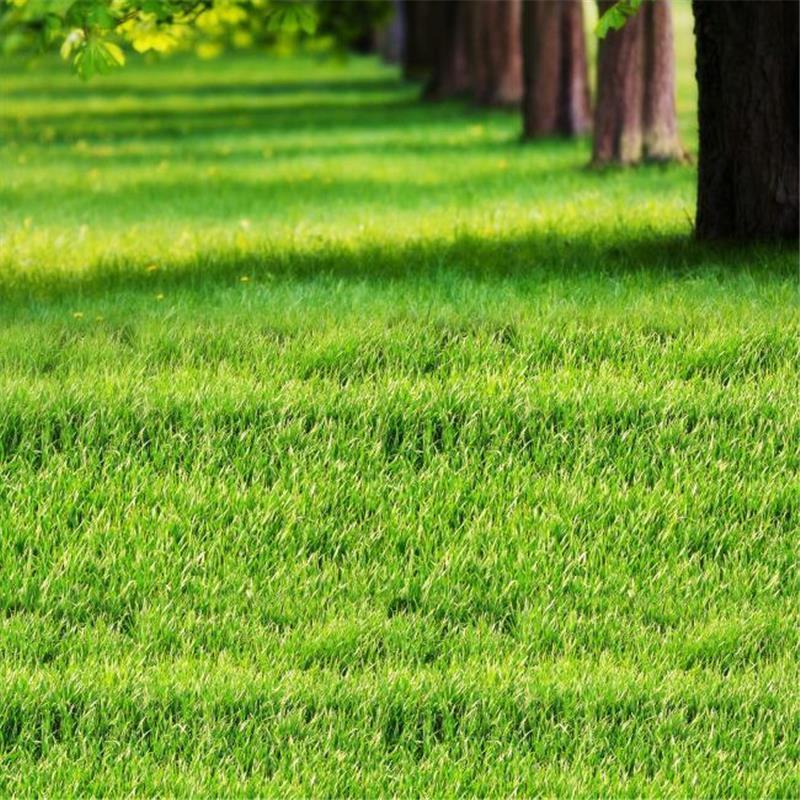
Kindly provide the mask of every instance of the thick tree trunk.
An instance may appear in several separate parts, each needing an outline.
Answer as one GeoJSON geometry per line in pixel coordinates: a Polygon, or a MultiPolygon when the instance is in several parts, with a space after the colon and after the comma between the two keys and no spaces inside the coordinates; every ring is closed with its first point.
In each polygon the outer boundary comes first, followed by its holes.
{"type": "Polygon", "coordinates": [[[761,0],[694,0],[700,139],[696,234],[701,239],[736,238],[754,239],[798,237],[798,198],[800,179],[798,171],[799,64],[798,53],[798,2],[765,2],[761,0]]]}
{"type": "Polygon", "coordinates": [[[426,99],[441,100],[464,95],[470,91],[472,84],[468,63],[469,9],[469,0],[451,0],[447,2],[440,2],[435,4],[433,24],[438,51],[433,71],[425,91],[426,99]]]}
{"type": "MultiPolygon", "coordinates": [[[[609,163],[627,165],[646,160],[660,161],[679,160],[685,156],[678,134],[675,104],[674,49],[670,6],[667,0],[648,0],[620,31],[612,31],[601,41],[598,53],[598,86],[595,119],[594,163],[600,165],[609,163]]],[[[599,0],[600,14],[613,4],[613,0],[599,0]]]]}
{"type": "Polygon", "coordinates": [[[522,0],[472,0],[467,3],[469,36],[468,49],[468,62],[471,75],[474,98],[480,105],[518,105],[522,97],[522,62],[521,29],[522,0]]]}
{"type": "Polygon", "coordinates": [[[551,135],[573,136],[588,131],[591,126],[591,119],[582,5],[581,0],[529,0],[523,3],[522,29],[523,33],[524,85],[523,115],[525,136],[529,138],[551,135]]]}

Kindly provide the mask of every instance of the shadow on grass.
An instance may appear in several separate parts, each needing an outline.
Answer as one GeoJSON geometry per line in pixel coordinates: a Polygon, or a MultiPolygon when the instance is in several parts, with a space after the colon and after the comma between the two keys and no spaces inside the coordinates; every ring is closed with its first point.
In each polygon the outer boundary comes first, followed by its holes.
{"type": "Polygon", "coordinates": [[[55,301],[76,295],[88,297],[120,292],[152,293],[154,289],[170,289],[201,293],[228,285],[238,285],[240,276],[247,274],[254,283],[279,281],[421,282],[446,277],[484,281],[515,281],[523,283],[596,279],[638,279],[654,283],[711,276],[720,281],[747,276],[759,282],[784,281],[796,276],[796,250],[790,245],[700,244],[687,237],[657,235],[623,239],[590,235],[568,238],[556,233],[533,233],[517,237],[489,238],[465,235],[452,240],[426,240],[395,247],[371,245],[359,248],[335,244],[304,248],[244,251],[214,251],[182,261],[169,262],[155,275],[146,272],[144,262],[103,260],[81,273],[32,274],[0,274],[0,296],[11,302],[55,301]]]}
{"type": "MultiPolygon", "coordinates": [[[[332,93],[330,101],[298,102],[242,103],[230,98],[206,109],[189,104],[185,107],[165,106],[153,108],[144,103],[125,108],[112,106],[77,108],[68,107],[57,111],[27,113],[18,116],[13,113],[0,114],[0,133],[9,143],[24,144],[40,138],[36,132],[47,135],[46,144],[74,142],[79,139],[109,143],[123,139],[182,138],[248,132],[264,134],[309,130],[316,131],[342,128],[362,130],[408,129],[417,132],[422,128],[457,122],[466,124],[492,116],[504,116],[503,110],[486,110],[456,101],[433,105],[421,104],[416,95],[406,88],[394,97],[366,100],[362,97],[342,98],[332,93]]],[[[509,110],[505,115],[516,118],[509,110]]]]}
{"type": "Polygon", "coordinates": [[[339,94],[349,92],[364,94],[391,92],[409,88],[410,84],[403,82],[400,77],[388,78],[365,77],[361,79],[271,81],[266,73],[261,78],[250,81],[226,82],[166,80],[158,85],[122,82],[106,79],[101,82],[85,83],[71,81],[69,84],[54,86],[49,82],[32,83],[4,90],[4,96],[8,99],[45,100],[49,99],[112,100],[122,97],[149,101],[185,95],[195,97],[224,99],[237,95],[260,97],[270,97],[286,95],[296,95],[303,92],[339,94]]]}
{"type": "Polygon", "coordinates": [[[335,208],[338,215],[345,210],[393,213],[417,210],[420,215],[457,197],[466,205],[490,200],[524,202],[533,207],[552,197],[554,180],[568,183],[580,169],[573,158],[554,165],[543,160],[521,163],[514,172],[514,178],[523,184],[510,194],[508,174],[487,164],[466,165],[458,172],[443,173],[435,178],[414,175],[413,168],[402,174],[387,175],[379,172],[372,175],[362,168],[361,174],[348,174],[343,169],[331,176],[317,173],[313,166],[301,175],[287,175],[282,171],[268,172],[268,157],[256,163],[219,156],[216,163],[223,162],[229,168],[236,164],[237,173],[220,174],[196,169],[199,165],[212,166],[215,161],[186,156],[171,163],[183,165],[183,174],[162,174],[151,168],[129,176],[123,181],[105,183],[101,180],[86,193],[79,191],[86,183],[86,177],[76,168],[72,181],[51,185],[29,182],[17,187],[0,187],[0,210],[26,209],[32,215],[45,217],[52,207],[68,208],[72,224],[92,223],[100,207],[108,215],[132,225],[177,215],[207,219],[212,208],[215,223],[235,226],[242,217],[256,217],[297,209],[305,215],[324,215],[327,208],[335,208]],[[193,170],[191,178],[184,173],[193,170]]]}
{"type": "MultiPolygon", "coordinates": [[[[375,156],[445,154],[459,153],[477,156],[495,155],[499,157],[522,152],[523,147],[531,148],[530,143],[522,142],[514,131],[501,138],[495,134],[491,139],[466,138],[459,140],[452,136],[444,140],[425,139],[419,128],[411,128],[406,134],[381,136],[375,140],[339,141],[326,141],[322,135],[296,142],[280,140],[237,143],[223,155],[219,147],[199,144],[183,149],[178,141],[174,146],[167,144],[160,147],[153,145],[145,152],[103,151],[101,145],[98,149],[72,150],[68,154],[69,162],[93,167],[112,162],[116,166],[140,166],[152,167],[155,159],[190,157],[192,164],[219,165],[222,160],[226,165],[277,158],[286,159],[296,157],[316,158],[334,156],[375,156]]],[[[574,153],[578,146],[588,150],[588,138],[571,139],[554,139],[543,142],[554,152],[574,153]]],[[[54,149],[49,155],[62,157],[60,152],[54,149]]],[[[63,140],[59,144],[69,145],[69,141],[63,140]]]]}

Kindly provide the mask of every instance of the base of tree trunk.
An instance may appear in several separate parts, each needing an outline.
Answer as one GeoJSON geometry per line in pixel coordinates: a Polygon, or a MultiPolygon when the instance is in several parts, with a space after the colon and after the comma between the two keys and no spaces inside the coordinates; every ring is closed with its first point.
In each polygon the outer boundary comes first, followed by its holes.
{"type": "Polygon", "coordinates": [[[585,133],[591,128],[591,119],[582,0],[527,0],[523,5],[523,35],[524,85],[523,114],[524,138],[532,138],[547,136],[573,136],[585,133]]]}
{"type": "MultiPolygon", "coordinates": [[[[671,10],[667,0],[648,0],[621,30],[612,31],[601,41],[598,53],[598,94],[595,114],[593,155],[592,164],[596,166],[614,165],[627,166],[645,162],[683,161],[688,157],[678,134],[675,101],[675,67],[671,10]]],[[[599,12],[604,13],[614,0],[599,0],[599,12]]]]}
{"type": "Polygon", "coordinates": [[[468,61],[471,72],[473,100],[480,105],[487,106],[510,107],[520,105],[523,93],[521,24],[522,0],[470,0],[465,4],[468,8],[468,61]]]}
{"type": "Polygon", "coordinates": [[[438,51],[434,67],[423,93],[424,100],[439,101],[466,96],[472,91],[472,82],[468,63],[469,11],[469,0],[451,0],[434,4],[431,22],[437,42],[438,51]]]}

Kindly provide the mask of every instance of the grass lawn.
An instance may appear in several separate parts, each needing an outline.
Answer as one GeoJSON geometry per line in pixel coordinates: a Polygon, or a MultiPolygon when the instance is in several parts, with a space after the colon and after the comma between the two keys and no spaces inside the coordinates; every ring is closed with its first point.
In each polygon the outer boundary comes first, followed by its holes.
{"type": "MultiPolygon", "coordinates": [[[[689,241],[696,175],[692,166],[598,173],[586,170],[588,141],[520,145],[518,117],[457,104],[419,105],[415,88],[372,60],[317,64],[244,55],[211,62],[177,59],[83,85],[56,62],[0,69],[0,774],[0,794],[172,794],[365,795],[540,794],[702,796],[800,795],[800,322],[795,248],[700,248],[689,241]]],[[[681,117],[687,142],[695,149],[690,57],[681,46],[681,117]]]]}

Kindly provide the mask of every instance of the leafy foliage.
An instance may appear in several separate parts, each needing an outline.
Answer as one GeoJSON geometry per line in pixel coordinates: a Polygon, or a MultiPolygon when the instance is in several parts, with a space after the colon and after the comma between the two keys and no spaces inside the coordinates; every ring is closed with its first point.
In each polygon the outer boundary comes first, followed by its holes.
{"type": "Polygon", "coordinates": [[[627,20],[631,17],[638,11],[642,4],[643,0],[618,0],[599,17],[596,27],[596,33],[599,38],[604,38],[612,30],[619,30],[626,24],[627,20]]]}
{"type": "Polygon", "coordinates": [[[306,5],[298,3],[282,3],[273,9],[269,16],[268,29],[275,32],[286,31],[292,33],[300,31],[310,34],[315,32],[317,24],[317,19],[313,9],[306,5]]]}
{"type": "Polygon", "coordinates": [[[95,74],[104,74],[109,72],[125,63],[125,57],[120,47],[116,43],[96,38],[90,38],[77,52],[74,59],[75,69],[83,77],[88,78],[95,74]]]}
{"type": "Polygon", "coordinates": [[[324,2],[320,0],[4,0],[0,0],[0,34],[5,52],[34,48],[47,49],[58,45],[61,54],[81,77],[87,79],[96,74],[104,74],[126,64],[124,49],[129,48],[139,53],[152,52],[162,54],[193,47],[200,57],[216,56],[225,46],[246,47],[256,44],[290,44],[321,34],[330,47],[347,47],[364,36],[376,22],[385,18],[392,8],[386,0],[324,2]]]}

